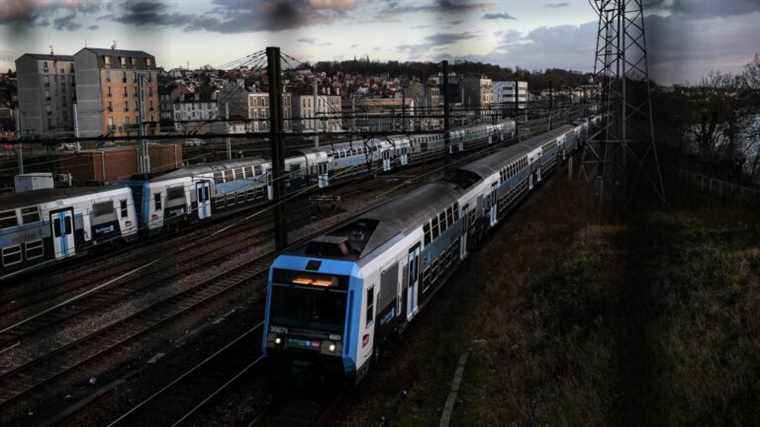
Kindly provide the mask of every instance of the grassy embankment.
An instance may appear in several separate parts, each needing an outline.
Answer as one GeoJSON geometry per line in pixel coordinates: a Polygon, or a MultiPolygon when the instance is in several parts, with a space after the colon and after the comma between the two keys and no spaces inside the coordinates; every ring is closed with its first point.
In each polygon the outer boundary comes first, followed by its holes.
{"type": "Polygon", "coordinates": [[[474,352],[468,365],[455,421],[465,425],[544,424],[554,425],[753,424],[760,416],[760,225],[691,212],[657,213],[640,217],[623,227],[589,227],[574,235],[556,257],[544,257],[530,265],[531,274],[524,286],[518,287],[508,310],[510,321],[502,324],[500,333],[487,332],[487,345],[474,352]]]}

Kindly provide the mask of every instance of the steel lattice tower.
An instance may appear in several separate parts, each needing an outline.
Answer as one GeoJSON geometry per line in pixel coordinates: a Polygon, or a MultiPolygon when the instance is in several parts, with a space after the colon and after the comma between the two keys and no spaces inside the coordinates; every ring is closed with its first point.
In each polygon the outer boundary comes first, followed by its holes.
{"type": "Polygon", "coordinates": [[[645,33],[643,0],[588,0],[599,16],[595,65],[593,82],[597,89],[598,113],[602,115],[602,130],[585,146],[581,173],[600,184],[600,198],[625,198],[627,203],[636,196],[642,183],[650,187],[661,202],[665,203],[665,192],[656,148],[645,33]]]}

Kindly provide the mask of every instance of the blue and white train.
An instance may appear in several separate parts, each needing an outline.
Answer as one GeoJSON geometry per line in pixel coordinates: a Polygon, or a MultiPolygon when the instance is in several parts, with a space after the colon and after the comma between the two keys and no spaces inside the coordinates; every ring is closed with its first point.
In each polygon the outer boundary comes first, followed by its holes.
{"type": "MultiPolygon", "coordinates": [[[[85,252],[91,247],[116,240],[132,240],[138,232],[154,233],[186,223],[202,221],[239,208],[265,204],[272,198],[271,161],[262,159],[221,162],[188,167],[153,178],[126,182],[121,188],[86,188],[39,191],[1,196],[0,201],[0,280],[5,280],[25,271],[85,252]],[[48,215],[50,210],[71,213],[72,227],[59,230],[63,237],[56,235],[57,222],[48,215]],[[113,216],[107,208],[107,202],[114,206],[113,216]],[[40,215],[28,213],[36,210],[40,215]]],[[[388,171],[427,160],[444,154],[445,142],[442,134],[402,135],[325,145],[319,148],[305,149],[285,159],[286,192],[308,185],[326,187],[344,178],[368,173],[388,171]]],[[[493,125],[477,125],[451,131],[449,150],[451,154],[468,151],[492,144],[513,141],[516,123],[509,119],[493,125]]],[[[577,124],[576,132],[587,132],[589,124],[586,120],[577,124]]]]}
{"type": "Polygon", "coordinates": [[[0,277],[12,272],[47,264],[82,253],[92,247],[116,239],[130,239],[136,236],[139,227],[131,190],[125,187],[101,187],[97,188],[83,188],[40,190],[0,196],[0,277]]]}
{"type": "Polygon", "coordinates": [[[280,368],[311,366],[316,369],[337,373],[348,381],[357,382],[367,373],[374,355],[378,354],[389,337],[402,331],[428,303],[457,267],[518,201],[532,191],[574,151],[588,134],[588,120],[572,126],[566,126],[509,147],[449,172],[443,182],[428,184],[372,210],[332,232],[312,240],[301,248],[277,257],[269,270],[263,344],[264,353],[280,368]]]}

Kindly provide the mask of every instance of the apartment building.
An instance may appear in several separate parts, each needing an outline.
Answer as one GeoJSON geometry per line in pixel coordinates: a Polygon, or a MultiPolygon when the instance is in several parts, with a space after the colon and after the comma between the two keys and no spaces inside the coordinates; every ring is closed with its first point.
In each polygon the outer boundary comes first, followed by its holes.
{"type": "Polygon", "coordinates": [[[21,55],[15,62],[17,73],[19,110],[20,110],[20,131],[22,136],[35,136],[50,137],[66,135],[70,136],[74,134],[74,116],[73,107],[77,99],[75,86],[76,82],[75,73],[76,68],[73,56],[46,54],[28,54],[21,55]]]}
{"type": "Polygon", "coordinates": [[[159,129],[158,123],[160,119],[158,85],[158,71],[154,56],[142,51],[110,49],[84,48],[74,55],[80,136],[93,137],[103,135],[121,136],[138,134],[142,122],[146,135],[155,134],[159,129]]]}
{"type": "Polygon", "coordinates": [[[512,106],[514,109],[514,103],[518,101],[518,107],[520,110],[527,108],[528,96],[528,82],[524,81],[497,81],[493,83],[493,100],[495,105],[506,107],[512,106]],[[516,90],[518,94],[514,94],[516,90]]]}

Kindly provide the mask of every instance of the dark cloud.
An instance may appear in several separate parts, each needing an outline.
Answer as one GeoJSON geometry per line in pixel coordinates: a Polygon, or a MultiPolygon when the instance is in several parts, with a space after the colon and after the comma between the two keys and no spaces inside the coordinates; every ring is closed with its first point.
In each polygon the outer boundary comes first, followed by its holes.
{"type": "Polygon", "coordinates": [[[72,12],[72,14],[59,18],[54,19],[53,24],[54,28],[58,30],[74,31],[82,27],[82,25],[74,21],[76,14],[72,12]]]}
{"type": "Polygon", "coordinates": [[[516,18],[505,12],[501,12],[503,13],[487,13],[482,16],[482,19],[489,20],[516,20],[516,18]]]}
{"type": "Polygon", "coordinates": [[[91,14],[101,10],[101,4],[95,0],[50,0],[43,2],[28,0],[6,0],[0,8],[0,25],[6,25],[26,27],[35,26],[47,26],[54,25],[56,29],[74,30],[80,28],[81,24],[74,22],[79,14],[91,14]]]}
{"type": "Polygon", "coordinates": [[[681,17],[692,18],[700,18],[721,17],[741,15],[760,11],[760,0],[646,0],[644,6],[649,10],[655,10],[666,11],[681,17]]]}
{"type": "Polygon", "coordinates": [[[569,6],[571,4],[568,2],[557,2],[555,3],[550,3],[546,4],[546,7],[551,8],[561,8],[569,6]]]}
{"type": "Polygon", "coordinates": [[[213,8],[210,12],[202,14],[187,14],[170,11],[166,3],[159,1],[130,1],[124,2],[113,8],[114,13],[106,18],[128,25],[147,26],[167,26],[180,27],[190,31],[203,30],[222,33],[232,33],[285,30],[332,22],[337,17],[343,15],[356,4],[356,0],[213,0],[213,8]]]}
{"type": "Polygon", "coordinates": [[[460,32],[458,33],[440,33],[425,37],[423,43],[413,44],[405,44],[395,47],[399,51],[406,52],[413,56],[418,54],[432,51],[434,49],[441,49],[458,42],[470,39],[477,38],[477,34],[470,32],[460,32]]]}
{"type": "Polygon", "coordinates": [[[122,24],[136,26],[185,26],[191,24],[195,18],[193,15],[169,12],[168,5],[160,1],[128,1],[120,4],[116,14],[107,15],[106,18],[122,24]]]}
{"type": "Polygon", "coordinates": [[[298,42],[315,46],[324,47],[330,46],[333,44],[329,42],[324,42],[319,40],[315,38],[306,37],[302,37],[302,38],[297,39],[298,42]]]}
{"type": "Polygon", "coordinates": [[[92,31],[99,29],[99,25],[92,25],[86,28],[89,30],[92,31]]]}
{"type": "Polygon", "coordinates": [[[420,5],[403,5],[398,1],[386,1],[386,7],[381,11],[381,15],[396,15],[414,13],[432,13],[455,14],[459,14],[490,10],[496,5],[492,2],[488,2],[465,0],[436,0],[431,3],[420,5]]]}
{"type": "Polygon", "coordinates": [[[436,45],[447,45],[455,43],[461,41],[477,37],[476,35],[470,32],[462,32],[458,33],[441,33],[425,37],[425,40],[430,43],[436,45]]]}

